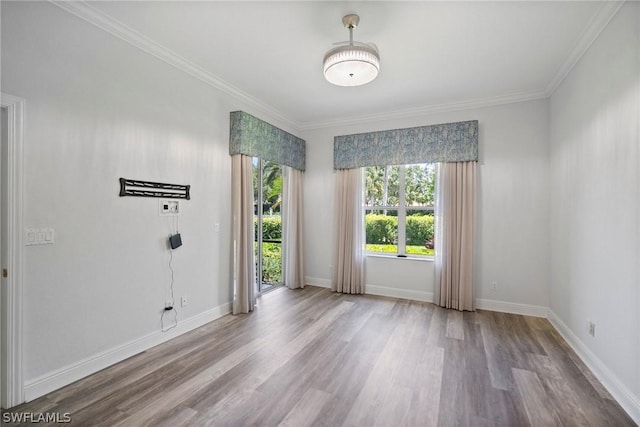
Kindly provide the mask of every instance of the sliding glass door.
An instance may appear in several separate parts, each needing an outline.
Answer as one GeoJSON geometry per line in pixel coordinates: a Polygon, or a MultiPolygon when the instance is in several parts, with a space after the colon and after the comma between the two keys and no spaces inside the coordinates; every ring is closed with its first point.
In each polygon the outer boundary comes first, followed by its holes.
{"type": "Polygon", "coordinates": [[[282,284],[282,219],[281,215],[282,195],[282,166],[277,163],[254,158],[253,162],[254,168],[254,208],[256,268],[259,292],[264,292],[282,284]]]}

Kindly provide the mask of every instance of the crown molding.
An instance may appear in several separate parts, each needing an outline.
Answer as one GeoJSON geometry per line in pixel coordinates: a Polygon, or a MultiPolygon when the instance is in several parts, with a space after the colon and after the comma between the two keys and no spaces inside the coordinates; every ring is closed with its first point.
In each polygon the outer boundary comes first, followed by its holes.
{"type": "Polygon", "coordinates": [[[549,98],[571,71],[626,1],[607,0],[603,3],[590,20],[571,53],[544,90],[517,93],[466,101],[431,105],[364,115],[356,115],[342,118],[307,122],[298,122],[289,118],[285,114],[218,77],[194,63],[158,43],[84,1],[58,0],[48,0],[53,4],[68,12],[138,48],[143,51],[225,93],[255,109],[286,124],[294,131],[302,131],[375,122],[386,120],[409,118],[426,115],[508,104],[549,98]]]}
{"type": "Polygon", "coordinates": [[[286,115],[213,74],[148,37],[136,31],[125,24],[91,5],[85,1],[55,0],[49,0],[49,2],[99,28],[113,35],[147,53],[213,87],[229,95],[259,111],[284,123],[295,131],[299,130],[298,123],[289,119],[286,115]]]}
{"type": "Polygon", "coordinates": [[[619,1],[613,0],[605,0],[591,18],[579,37],[573,50],[544,90],[519,93],[479,99],[475,100],[424,106],[367,115],[353,116],[337,119],[301,123],[297,126],[303,131],[341,126],[353,125],[395,119],[410,118],[418,116],[494,106],[550,98],[555,91],[606,27],[611,20],[618,12],[626,0],[619,1]]]}
{"type": "Polygon", "coordinates": [[[533,91],[520,93],[466,101],[433,105],[397,110],[366,115],[353,116],[337,119],[332,119],[324,121],[306,122],[299,124],[299,129],[304,131],[317,129],[377,122],[388,120],[417,117],[427,115],[494,106],[535,100],[549,98],[545,92],[535,92],[533,91]]]}
{"type": "Polygon", "coordinates": [[[550,81],[545,90],[545,94],[549,97],[553,94],[560,85],[606,27],[611,20],[618,12],[626,0],[620,1],[608,0],[603,2],[598,10],[592,17],[580,36],[572,52],[559,69],[554,78],[550,81]]]}

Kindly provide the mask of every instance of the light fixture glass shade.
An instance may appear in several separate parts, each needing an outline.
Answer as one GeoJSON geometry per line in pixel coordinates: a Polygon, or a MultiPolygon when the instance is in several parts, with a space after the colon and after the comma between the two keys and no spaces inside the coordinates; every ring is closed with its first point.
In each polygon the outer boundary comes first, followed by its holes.
{"type": "Polygon", "coordinates": [[[376,78],[378,74],[380,66],[378,51],[372,47],[364,45],[348,45],[338,47],[331,50],[324,56],[324,73],[325,77],[330,83],[341,86],[356,86],[368,83],[376,78]]]}

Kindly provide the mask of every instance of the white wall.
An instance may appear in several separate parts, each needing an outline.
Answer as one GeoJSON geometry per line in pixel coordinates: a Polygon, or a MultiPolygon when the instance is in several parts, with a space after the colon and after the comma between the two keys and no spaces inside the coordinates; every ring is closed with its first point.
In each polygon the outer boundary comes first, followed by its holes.
{"type": "Polygon", "coordinates": [[[168,292],[170,277],[166,239],[172,228],[171,219],[159,216],[158,198],[118,197],[120,177],[191,185],[192,200],[182,201],[179,227],[184,245],[174,252],[175,296],[188,295],[191,304],[177,309],[180,321],[225,310],[230,300],[230,158],[228,152],[229,112],[238,109],[256,113],[203,83],[47,2],[2,2],[2,91],[26,99],[25,184],[24,227],[55,229],[55,244],[24,247],[24,365],[27,385],[66,371],[129,343],[159,333],[161,315],[168,292]],[[214,232],[214,223],[220,223],[220,233],[214,232]]]}
{"type": "Polygon", "coordinates": [[[551,98],[551,309],[559,324],[583,351],[598,363],[603,363],[615,382],[622,384],[632,395],[627,398],[636,400],[636,422],[640,417],[640,285],[638,270],[640,255],[640,173],[639,126],[640,106],[640,3],[627,2],[594,43],[551,98]],[[587,335],[586,320],[596,323],[596,338],[587,335]]]}
{"type": "MultiPolygon", "coordinates": [[[[542,100],[522,103],[403,119],[307,131],[302,134],[307,141],[307,170],[305,176],[305,195],[306,271],[308,282],[327,285],[331,279],[333,220],[333,137],[337,135],[477,119],[479,124],[480,164],[478,269],[476,291],[476,298],[548,308],[549,243],[548,238],[548,101],[542,100]],[[491,292],[491,281],[498,281],[498,292],[491,292]]],[[[427,297],[433,293],[433,262],[368,257],[366,273],[368,285],[396,289],[396,294],[427,297]]]]}

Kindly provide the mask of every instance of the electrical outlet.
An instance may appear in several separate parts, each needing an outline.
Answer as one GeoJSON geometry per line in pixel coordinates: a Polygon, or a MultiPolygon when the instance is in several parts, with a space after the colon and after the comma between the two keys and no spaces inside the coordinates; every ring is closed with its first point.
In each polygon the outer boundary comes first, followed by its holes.
{"type": "Polygon", "coordinates": [[[590,321],[589,322],[589,326],[588,333],[595,338],[595,330],[596,324],[590,321]]]}
{"type": "Polygon", "coordinates": [[[497,292],[498,288],[498,284],[497,281],[493,281],[491,285],[491,289],[493,292],[497,292]]]}
{"type": "Polygon", "coordinates": [[[182,296],[181,299],[181,306],[184,307],[188,305],[189,304],[188,297],[186,296],[182,296]]]}
{"type": "Polygon", "coordinates": [[[178,200],[161,199],[159,202],[160,216],[176,216],[180,214],[180,205],[178,200]]]}

